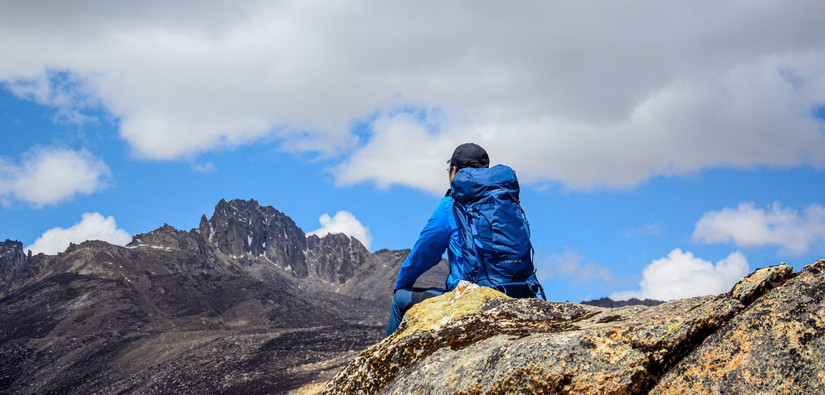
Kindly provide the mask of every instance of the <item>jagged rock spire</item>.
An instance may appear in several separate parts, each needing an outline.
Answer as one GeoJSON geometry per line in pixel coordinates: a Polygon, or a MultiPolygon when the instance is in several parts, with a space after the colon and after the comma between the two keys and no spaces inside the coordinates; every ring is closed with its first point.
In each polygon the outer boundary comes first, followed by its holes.
{"type": "Polygon", "coordinates": [[[298,277],[305,277],[308,272],[304,252],[307,247],[305,234],[292,219],[270,206],[261,206],[253,198],[248,201],[239,199],[228,201],[222,200],[217,204],[212,218],[207,221],[203,217],[198,230],[201,236],[224,253],[233,257],[253,256],[263,258],[282,268],[290,270],[298,277]]]}
{"type": "Polygon", "coordinates": [[[27,263],[27,257],[24,252],[22,243],[18,241],[7,240],[0,244],[0,292],[5,291],[11,283],[24,276],[28,270],[27,263]]]}

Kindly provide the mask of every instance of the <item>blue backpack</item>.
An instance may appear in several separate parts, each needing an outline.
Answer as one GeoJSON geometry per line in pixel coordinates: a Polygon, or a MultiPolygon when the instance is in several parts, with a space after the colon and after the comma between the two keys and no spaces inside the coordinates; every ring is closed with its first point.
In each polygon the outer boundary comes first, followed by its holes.
{"type": "Polygon", "coordinates": [[[466,264],[466,276],[474,283],[496,289],[512,297],[538,297],[545,298],[543,289],[536,279],[534,266],[529,224],[519,201],[519,184],[515,173],[509,166],[497,165],[491,168],[463,168],[458,171],[452,182],[453,211],[459,230],[462,254],[466,264]]]}

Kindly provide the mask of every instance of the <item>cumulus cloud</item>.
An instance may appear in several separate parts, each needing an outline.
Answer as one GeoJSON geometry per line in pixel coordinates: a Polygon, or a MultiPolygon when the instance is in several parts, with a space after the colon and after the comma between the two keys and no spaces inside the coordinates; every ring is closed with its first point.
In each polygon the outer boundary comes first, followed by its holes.
{"type": "Polygon", "coordinates": [[[368,181],[382,187],[399,184],[440,193],[443,189],[441,163],[456,144],[472,140],[488,148],[494,162],[513,164],[524,182],[558,182],[570,188],[628,188],[657,175],[680,175],[711,167],[825,165],[823,121],[812,114],[825,103],[825,24],[821,24],[825,3],[732,2],[691,3],[678,7],[662,2],[600,4],[543,2],[512,4],[466,2],[394,2],[378,5],[264,1],[251,3],[182,1],[171,6],[161,0],[139,3],[76,3],[40,7],[25,1],[0,4],[0,80],[16,94],[78,113],[86,106],[99,105],[119,119],[120,134],[139,157],[162,160],[196,156],[201,152],[273,138],[286,150],[322,152],[342,159],[334,173],[342,185],[368,181]],[[409,109],[443,114],[436,118],[409,115],[409,109]],[[365,122],[366,134],[352,127],[365,122]]]}
{"type": "Polygon", "coordinates": [[[111,216],[105,217],[99,213],[83,213],[81,221],[68,228],[63,228],[57,227],[47,230],[43,235],[36,239],[34,243],[26,248],[34,253],[43,253],[51,255],[64,251],[68,247],[70,243],[80,243],[89,240],[99,240],[108,242],[117,245],[126,245],[132,238],[125,230],[117,228],[116,220],[111,216]]]}
{"type": "Polygon", "coordinates": [[[691,252],[684,252],[680,249],[674,249],[666,257],[655,260],[644,269],[639,290],[615,292],[609,296],[615,300],[625,300],[633,297],[643,299],[669,300],[697,296],[719,294],[729,291],[736,282],[749,273],[749,265],[745,256],[737,250],[715,264],[709,261],[696,257],[691,252]]]}
{"type": "Polygon", "coordinates": [[[796,254],[804,254],[816,243],[825,241],[825,207],[814,203],[800,213],[790,208],[783,208],[780,202],[775,202],[766,209],[757,207],[751,202],[745,202],[734,209],[730,208],[706,213],[697,221],[693,234],[693,240],[706,243],[725,243],[732,242],[741,249],[766,245],[776,245],[782,247],[785,251],[796,254]]]}
{"type": "Polygon", "coordinates": [[[449,186],[446,163],[459,140],[446,136],[438,136],[427,128],[440,121],[431,114],[400,112],[396,114],[378,117],[372,124],[375,135],[366,146],[357,151],[346,162],[334,168],[338,185],[350,185],[361,182],[372,181],[382,189],[395,184],[443,193],[449,186]]]}
{"type": "Polygon", "coordinates": [[[23,154],[20,164],[14,164],[10,160],[0,158],[0,201],[7,206],[12,201],[19,201],[40,206],[53,204],[73,198],[76,194],[91,194],[105,187],[111,176],[110,170],[104,162],[85,150],[76,151],[62,148],[54,148],[36,147],[23,154]]]}
{"type": "Polygon", "coordinates": [[[325,213],[318,219],[322,227],[312,232],[307,233],[307,235],[315,235],[322,237],[328,234],[333,234],[342,233],[358,240],[369,250],[373,239],[368,228],[361,223],[353,214],[347,211],[339,211],[332,217],[325,213]]]}

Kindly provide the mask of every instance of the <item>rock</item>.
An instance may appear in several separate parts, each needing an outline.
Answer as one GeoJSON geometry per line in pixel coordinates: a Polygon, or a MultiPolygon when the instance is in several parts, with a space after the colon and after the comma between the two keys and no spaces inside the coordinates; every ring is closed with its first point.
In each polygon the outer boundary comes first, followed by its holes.
{"type": "Polygon", "coordinates": [[[51,263],[51,258],[41,253],[33,256],[30,249],[28,254],[24,253],[23,245],[20,241],[6,240],[0,244],[0,296],[33,280],[40,272],[45,267],[51,263]]]}
{"type": "Polygon", "coordinates": [[[744,278],[737,283],[732,290],[732,296],[745,304],[749,304],[758,297],[774,287],[783,283],[793,276],[793,269],[783,262],[779,265],[759,269],[744,278]]]}
{"type": "Polygon", "coordinates": [[[603,393],[619,394],[648,392],[666,373],[739,312],[762,291],[778,285],[787,275],[785,267],[760,271],[737,284],[736,291],[717,296],[698,297],[671,301],[654,307],[638,306],[603,308],[571,303],[554,303],[536,299],[512,299],[489,288],[477,288],[462,296],[450,293],[424,301],[410,310],[396,333],[364,351],[328,383],[323,392],[328,394],[347,393],[603,393]]]}
{"type": "Polygon", "coordinates": [[[310,383],[322,376],[325,382],[359,350],[380,339],[383,327],[349,325],[317,295],[290,294],[279,286],[262,282],[245,275],[217,270],[167,273],[162,271],[165,257],[176,252],[150,248],[126,248],[98,242],[84,242],[63,253],[55,264],[65,270],[44,277],[0,297],[0,393],[140,393],[145,394],[194,393],[278,393],[310,383]],[[343,355],[348,355],[347,361],[338,360],[343,355]]]}
{"type": "Polygon", "coordinates": [[[324,281],[329,283],[342,284],[353,277],[365,263],[370,255],[369,251],[356,239],[342,234],[329,234],[322,237],[312,235],[307,238],[307,266],[314,268],[315,274],[324,281]]]}
{"type": "Polygon", "coordinates": [[[27,257],[23,250],[23,245],[19,242],[10,240],[6,240],[0,244],[0,295],[14,283],[32,275],[28,273],[27,261],[27,257]]]}
{"type": "Polygon", "coordinates": [[[235,199],[229,202],[222,200],[217,204],[213,215],[207,224],[201,222],[198,231],[202,237],[214,245],[222,252],[232,257],[250,256],[263,258],[283,269],[288,270],[296,277],[303,278],[308,274],[304,252],[307,246],[305,234],[292,219],[270,206],[261,206],[253,199],[248,201],[235,199]]]}
{"type": "MultiPolygon", "coordinates": [[[[382,310],[387,313],[383,320],[384,326],[389,316],[389,310],[394,290],[394,286],[400,266],[411,250],[385,250],[377,251],[369,256],[366,262],[357,273],[341,286],[340,292],[366,299],[380,301],[382,310]]],[[[443,288],[449,272],[447,261],[444,260],[423,274],[416,280],[415,287],[425,288],[432,287],[438,287],[443,288]]]]}
{"type": "Polygon", "coordinates": [[[202,240],[193,232],[180,231],[165,223],[163,226],[151,232],[134,236],[132,241],[126,246],[131,247],[136,247],[145,246],[163,249],[164,248],[188,251],[195,253],[200,253],[204,252],[206,248],[202,240]]]}
{"type": "MultiPolygon", "coordinates": [[[[653,394],[678,393],[825,393],[825,298],[825,260],[821,260],[805,268],[782,286],[772,290],[754,302],[750,307],[734,318],[723,328],[709,337],[699,348],[668,372],[653,390],[653,394]]],[[[775,271],[787,272],[786,265],[781,265],[775,271]]]]}

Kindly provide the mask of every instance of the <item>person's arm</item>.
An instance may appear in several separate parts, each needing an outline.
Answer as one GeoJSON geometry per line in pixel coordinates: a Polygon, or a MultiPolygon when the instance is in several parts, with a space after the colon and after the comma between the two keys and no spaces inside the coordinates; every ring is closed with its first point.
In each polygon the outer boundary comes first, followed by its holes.
{"type": "Polygon", "coordinates": [[[412,287],[419,276],[440,262],[449,242],[450,231],[449,216],[453,215],[451,209],[452,197],[444,197],[423,229],[410,253],[402,264],[395,285],[395,290],[408,287],[412,287]]]}

